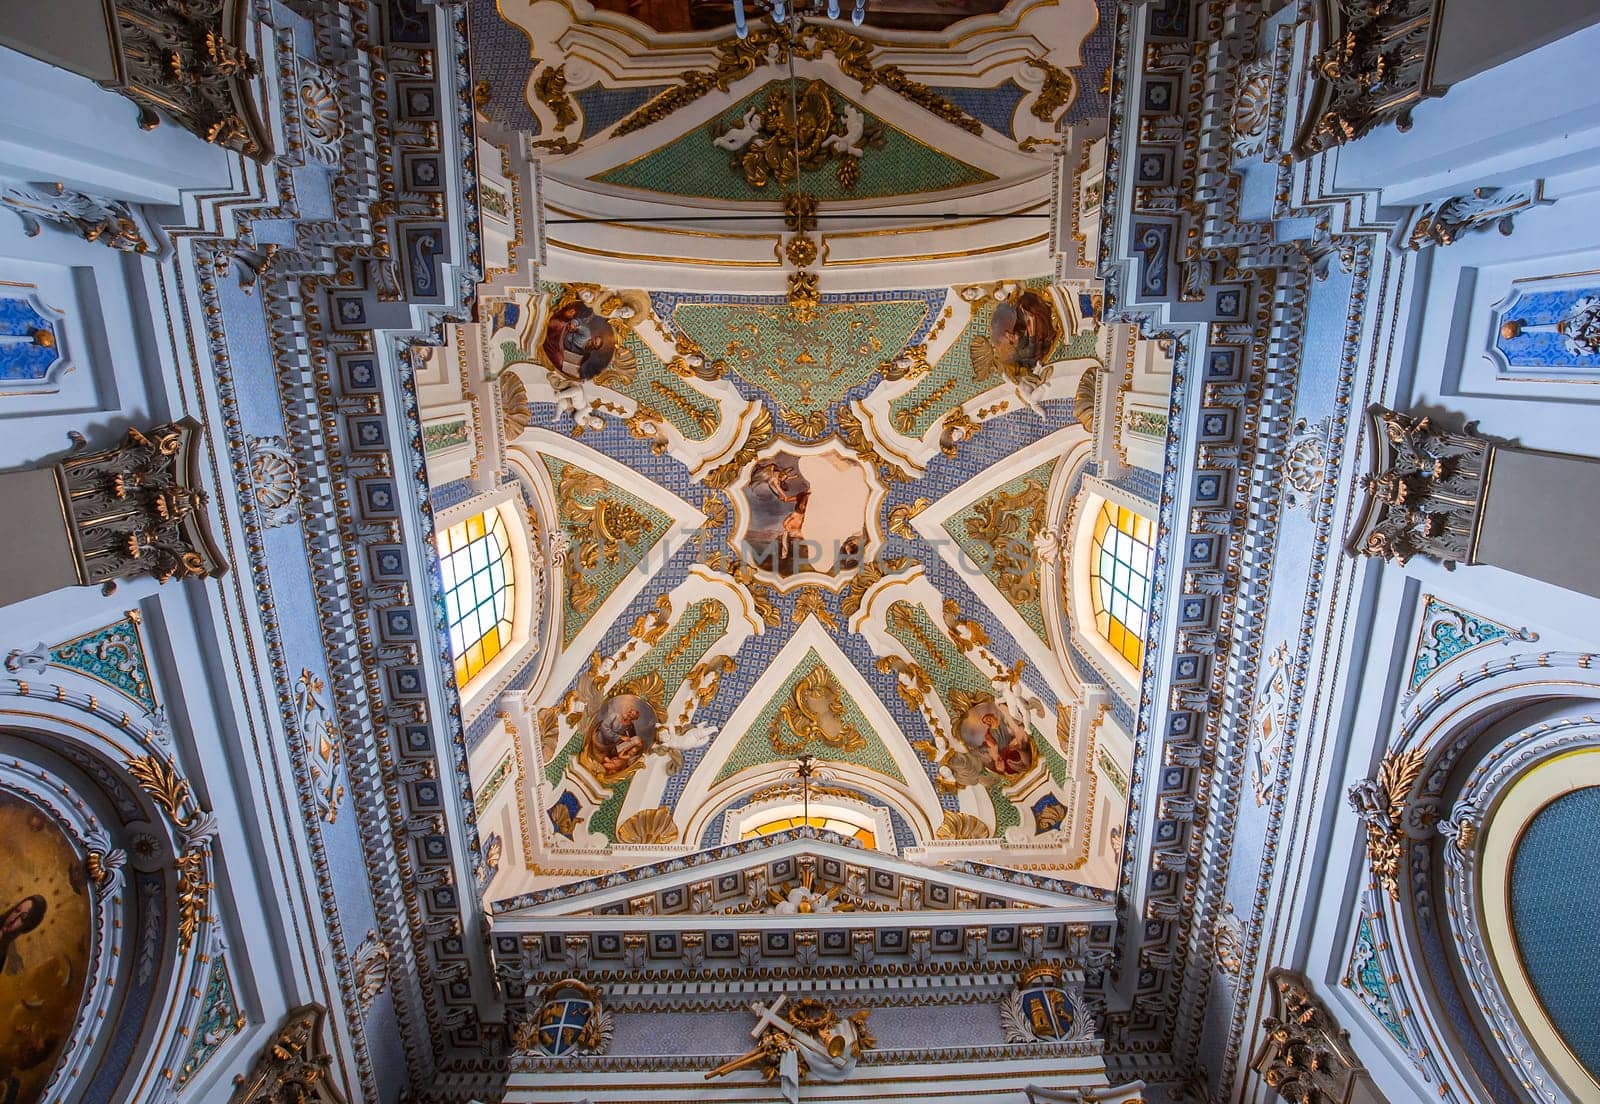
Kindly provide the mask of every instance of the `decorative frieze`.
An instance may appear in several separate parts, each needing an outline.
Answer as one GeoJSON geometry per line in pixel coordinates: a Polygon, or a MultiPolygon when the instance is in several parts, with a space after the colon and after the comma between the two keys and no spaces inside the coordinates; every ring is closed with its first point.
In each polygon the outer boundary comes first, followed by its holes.
{"type": "Polygon", "coordinates": [[[1437,428],[1429,417],[1393,411],[1375,404],[1368,411],[1368,428],[1372,444],[1370,473],[1362,481],[1367,496],[1348,546],[1349,553],[1376,556],[1401,565],[1418,553],[1453,567],[1458,562],[1471,563],[1486,480],[1496,444],[1473,432],[1470,423],[1462,433],[1437,428]]]}
{"type": "Polygon", "coordinates": [[[108,584],[122,578],[148,574],[163,583],[170,579],[219,577],[228,567],[212,540],[205,514],[206,494],[197,487],[201,424],[188,417],[144,431],[130,427],[123,445],[94,452],[80,452],[55,465],[56,479],[80,584],[108,584]]]}

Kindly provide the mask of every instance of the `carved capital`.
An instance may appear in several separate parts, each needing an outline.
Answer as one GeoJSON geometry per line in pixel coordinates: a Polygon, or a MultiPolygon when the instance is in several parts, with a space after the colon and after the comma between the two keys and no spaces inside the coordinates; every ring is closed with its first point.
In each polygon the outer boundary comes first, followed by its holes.
{"type": "Polygon", "coordinates": [[[1308,978],[1280,967],[1269,974],[1270,1012],[1262,1021],[1263,1041],[1251,1065],[1267,1085],[1292,1104],[1382,1104],[1382,1099],[1349,1042],[1348,1032],[1340,1028],[1325,1005],[1312,990],[1308,978]]]}
{"type": "Polygon", "coordinates": [[[1371,555],[1400,564],[1419,554],[1453,567],[1457,562],[1472,563],[1486,480],[1496,443],[1467,429],[1457,433],[1440,428],[1428,416],[1416,416],[1374,405],[1368,409],[1371,467],[1362,482],[1366,498],[1347,546],[1349,553],[1371,555]]]}
{"type": "Polygon", "coordinates": [[[1313,59],[1312,90],[1301,130],[1294,143],[1294,155],[1301,159],[1360,138],[1382,124],[1395,123],[1402,131],[1409,128],[1411,110],[1424,98],[1442,95],[1446,89],[1432,80],[1432,63],[1437,35],[1439,0],[1322,0],[1317,10],[1322,48],[1313,59]]]}
{"type": "Polygon", "coordinates": [[[322,1032],[325,1010],[318,1005],[306,1005],[290,1011],[278,1031],[265,1045],[246,1076],[239,1079],[227,1104],[344,1104],[344,1099],[332,1082],[331,1069],[332,1060],[324,1045],[322,1032]]]}
{"type": "Polygon", "coordinates": [[[149,130],[158,124],[162,113],[206,141],[264,162],[272,157],[271,139],[251,98],[250,87],[259,74],[259,63],[244,50],[249,5],[242,0],[114,0],[117,79],[107,84],[139,105],[139,124],[149,130]]]}
{"type": "Polygon", "coordinates": [[[123,445],[91,453],[77,453],[54,466],[80,583],[88,585],[148,574],[163,583],[172,578],[213,577],[224,574],[228,566],[211,539],[205,511],[206,495],[198,487],[200,423],[189,417],[142,431],[130,427],[123,445]]]}

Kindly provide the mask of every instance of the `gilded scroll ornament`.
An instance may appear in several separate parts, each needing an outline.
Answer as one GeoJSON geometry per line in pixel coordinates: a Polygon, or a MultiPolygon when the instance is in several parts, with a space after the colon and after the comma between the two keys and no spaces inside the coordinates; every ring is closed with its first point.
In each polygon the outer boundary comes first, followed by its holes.
{"type": "Polygon", "coordinates": [[[865,40],[836,27],[804,23],[793,29],[786,26],[775,30],[752,31],[747,38],[730,38],[716,44],[717,61],[711,68],[685,73],[681,83],[665,90],[621,120],[613,133],[620,137],[660,121],[715,90],[725,92],[738,81],[766,65],[786,65],[791,58],[816,59],[825,53],[833,55],[842,73],[857,82],[864,92],[879,84],[951,124],[975,134],[982,133],[982,124],[958,105],[908,75],[897,65],[873,65],[873,47],[865,40]]]}
{"type": "Polygon", "coordinates": [[[817,665],[794,686],[790,700],[784,704],[770,726],[768,736],[772,749],[780,755],[792,757],[814,741],[845,752],[856,752],[866,747],[866,740],[852,723],[846,720],[842,690],[833,674],[825,666],[817,665]]]}
{"type": "Polygon", "coordinates": [[[1406,238],[1407,247],[1416,251],[1434,245],[1450,245],[1466,234],[1494,231],[1506,237],[1512,233],[1516,216],[1533,207],[1552,202],[1544,197],[1542,180],[1522,187],[1510,188],[1486,186],[1477,188],[1467,195],[1433,201],[1418,208],[1406,238]]]}
{"type": "Polygon", "coordinates": [[[67,189],[62,183],[30,185],[0,181],[0,203],[19,218],[27,236],[36,236],[45,224],[75,234],[87,241],[101,243],[120,251],[142,254],[156,252],[161,249],[161,238],[136,205],[67,189]]]}
{"type": "Polygon", "coordinates": [[[1042,73],[1043,82],[1030,108],[1030,113],[1042,122],[1052,123],[1058,115],[1072,103],[1077,93],[1077,86],[1071,75],[1043,58],[1027,58],[1024,63],[1042,73]]]}
{"type": "Polygon", "coordinates": [[[179,946],[186,952],[202,924],[208,919],[206,909],[213,883],[208,879],[210,842],[215,829],[214,818],[192,801],[190,783],[179,774],[174,761],[152,755],[133,757],[125,765],[126,772],[136,781],[171,824],[176,835],[178,852],[174,862],[178,877],[177,886],[179,946]]]}
{"type": "Polygon", "coordinates": [[[556,129],[565,129],[578,122],[578,114],[567,91],[565,64],[543,67],[534,81],[534,92],[537,97],[551,112],[555,120],[556,129]]]}

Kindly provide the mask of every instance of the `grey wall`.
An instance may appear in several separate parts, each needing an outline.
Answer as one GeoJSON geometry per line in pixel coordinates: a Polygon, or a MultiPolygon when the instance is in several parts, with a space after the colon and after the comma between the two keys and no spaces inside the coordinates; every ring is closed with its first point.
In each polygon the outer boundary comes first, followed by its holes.
{"type": "Polygon", "coordinates": [[[63,587],[77,584],[78,580],[53,468],[0,474],[0,562],[6,568],[0,572],[0,607],[63,587]]]}
{"type": "Polygon", "coordinates": [[[0,43],[49,63],[100,81],[113,80],[116,75],[108,16],[111,1],[91,0],[0,0],[0,43]]]}
{"type": "Polygon", "coordinates": [[[1496,451],[1485,497],[1476,560],[1583,593],[1600,596],[1600,459],[1501,447],[1496,451]]]}
{"type": "Polygon", "coordinates": [[[1600,20],[1600,5],[1593,0],[1519,0],[1513,4],[1502,0],[1442,0],[1442,18],[1434,66],[1434,79],[1447,85],[1483,71],[1600,20]]]}

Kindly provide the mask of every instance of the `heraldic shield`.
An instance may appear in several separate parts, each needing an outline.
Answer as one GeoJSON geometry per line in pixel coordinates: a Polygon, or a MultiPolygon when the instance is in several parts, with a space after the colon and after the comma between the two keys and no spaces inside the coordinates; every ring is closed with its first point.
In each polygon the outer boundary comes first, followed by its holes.
{"type": "Polygon", "coordinates": [[[582,1050],[593,1049],[601,1010],[595,990],[584,983],[568,979],[547,988],[536,1022],[536,1041],[539,1050],[552,1057],[560,1057],[582,1050]]]}
{"type": "Polygon", "coordinates": [[[1024,972],[1019,981],[1017,1000],[1031,1034],[1041,1040],[1066,1038],[1071,1035],[1075,1020],[1074,1008],[1064,989],[1060,972],[1054,966],[1038,966],[1024,972]]]}

